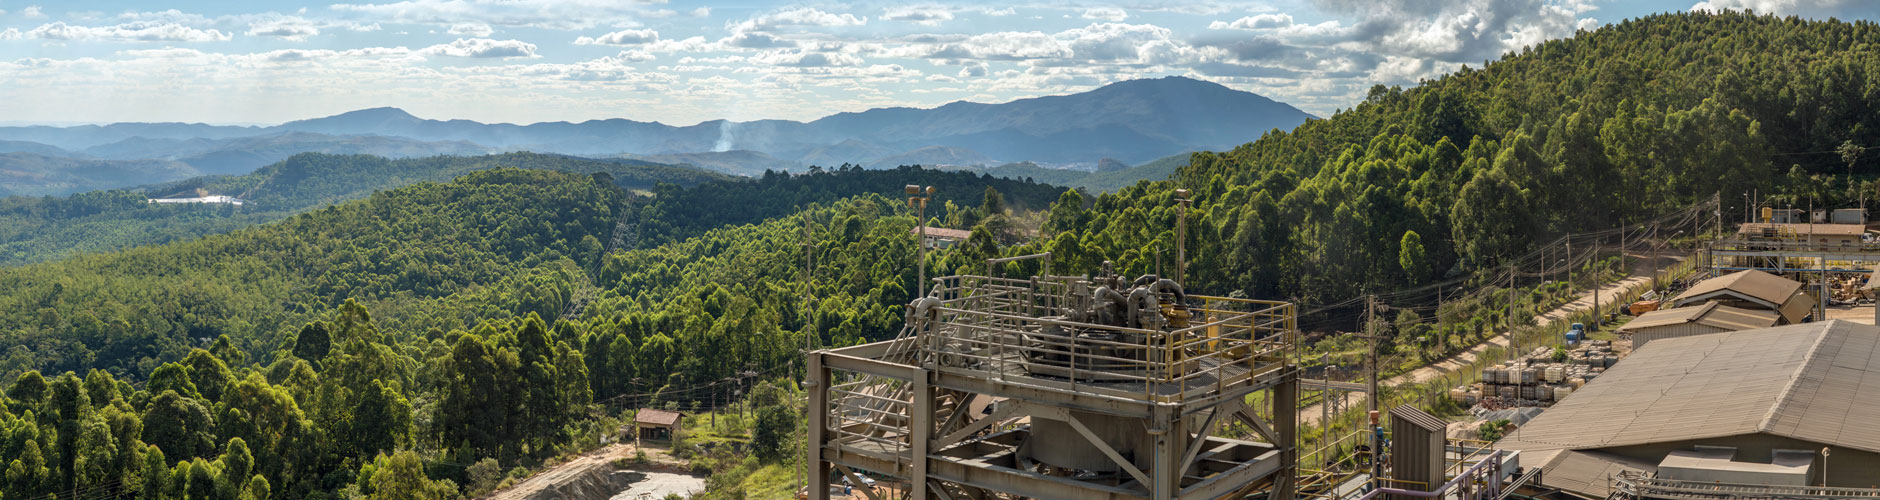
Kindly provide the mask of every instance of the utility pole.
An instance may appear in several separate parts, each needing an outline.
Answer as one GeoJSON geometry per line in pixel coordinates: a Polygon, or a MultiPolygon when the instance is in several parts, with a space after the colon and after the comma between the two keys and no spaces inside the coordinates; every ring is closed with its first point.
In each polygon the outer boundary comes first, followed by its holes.
{"type": "Polygon", "coordinates": [[[1365,330],[1368,344],[1368,356],[1369,360],[1367,364],[1368,378],[1368,411],[1375,413],[1379,408],[1379,394],[1377,339],[1378,337],[1375,331],[1375,316],[1377,307],[1375,294],[1367,295],[1367,302],[1365,330]]]}
{"type": "MultiPolygon", "coordinates": [[[[811,326],[814,317],[811,313],[812,301],[813,242],[811,235],[810,217],[808,212],[803,212],[804,238],[803,242],[805,261],[803,291],[804,308],[802,312],[804,316],[802,328],[805,339],[804,357],[806,364],[805,381],[812,381],[810,372],[811,368],[807,358],[814,349],[813,344],[816,335],[811,326]]],[[[803,473],[797,477],[800,481],[797,490],[801,491],[807,488],[808,477],[812,470],[810,463],[814,460],[815,455],[808,441],[808,432],[803,433],[803,448],[805,455],[803,463],[803,473]]],[[[820,410],[811,407],[806,400],[805,413],[805,422],[811,421],[809,412],[820,410]]]]}
{"type": "Polygon", "coordinates": [[[1511,347],[1514,345],[1516,322],[1515,324],[1516,311],[1515,298],[1516,294],[1515,290],[1515,279],[1516,269],[1515,265],[1511,262],[1508,268],[1509,275],[1508,296],[1508,306],[1507,325],[1511,347]]]}

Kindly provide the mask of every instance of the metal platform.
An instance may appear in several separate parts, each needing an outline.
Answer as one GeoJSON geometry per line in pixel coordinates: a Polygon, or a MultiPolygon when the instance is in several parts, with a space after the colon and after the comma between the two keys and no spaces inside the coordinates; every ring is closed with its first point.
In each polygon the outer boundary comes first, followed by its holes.
{"type": "Polygon", "coordinates": [[[811,494],[825,498],[832,469],[846,475],[866,471],[907,480],[912,498],[1215,499],[1265,489],[1273,500],[1290,500],[1293,489],[1298,371],[1294,362],[1295,308],[1289,303],[1163,293],[1157,319],[1132,326],[1090,321],[1074,312],[1090,308],[1093,282],[1081,277],[1050,276],[1022,280],[981,276],[938,277],[933,293],[909,306],[909,321],[897,339],[809,354],[811,494]],[[1271,409],[1248,406],[1249,395],[1265,390],[1271,409]],[[1254,439],[1235,439],[1218,434],[1232,424],[1254,439]],[[1064,458],[1056,447],[1094,450],[1090,455],[1064,458]],[[1080,468],[1047,463],[1053,461],[1087,464],[1080,468]]]}

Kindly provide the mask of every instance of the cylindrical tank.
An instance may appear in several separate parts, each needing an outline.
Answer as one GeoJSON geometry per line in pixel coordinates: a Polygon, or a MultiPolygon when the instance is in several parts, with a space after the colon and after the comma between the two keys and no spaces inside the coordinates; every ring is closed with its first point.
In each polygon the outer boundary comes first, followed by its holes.
{"type": "MultiPolygon", "coordinates": [[[[1067,422],[1033,417],[1030,437],[1022,444],[1018,453],[1042,463],[1064,468],[1089,471],[1116,472],[1120,467],[1067,422]]],[[[1071,414],[1119,454],[1136,457],[1135,465],[1146,470],[1153,465],[1152,459],[1153,439],[1144,431],[1147,423],[1144,419],[1121,417],[1072,410],[1071,414]]]]}

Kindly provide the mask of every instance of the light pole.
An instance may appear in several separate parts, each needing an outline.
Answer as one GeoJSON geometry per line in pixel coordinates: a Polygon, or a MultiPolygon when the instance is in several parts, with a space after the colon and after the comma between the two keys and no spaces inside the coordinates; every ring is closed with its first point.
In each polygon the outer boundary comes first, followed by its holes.
{"type": "Polygon", "coordinates": [[[1176,248],[1177,250],[1176,257],[1175,282],[1180,283],[1185,283],[1185,241],[1186,213],[1190,207],[1189,190],[1185,189],[1178,189],[1174,192],[1179,206],[1176,248]]]}
{"type": "Polygon", "coordinates": [[[908,205],[917,211],[918,234],[917,239],[917,256],[918,264],[917,293],[916,297],[922,297],[926,295],[924,288],[925,284],[925,261],[924,256],[927,244],[925,237],[926,221],[924,215],[924,211],[935,190],[932,186],[923,187],[909,183],[904,189],[908,197],[908,205]]]}

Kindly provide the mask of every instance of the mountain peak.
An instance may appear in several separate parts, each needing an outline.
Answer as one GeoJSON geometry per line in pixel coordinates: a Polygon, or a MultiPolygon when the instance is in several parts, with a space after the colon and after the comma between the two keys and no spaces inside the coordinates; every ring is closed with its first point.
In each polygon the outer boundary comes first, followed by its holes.
{"type": "Polygon", "coordinates": [[[399,108],[395,107],[377,107],[351,111],[327,117],[329,119],[336,118],[359,119],[409,119],[416,120],[418,118],[399,108]]]}

